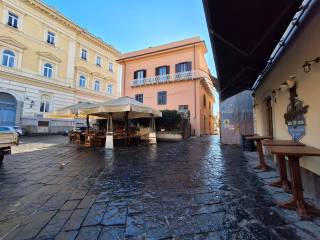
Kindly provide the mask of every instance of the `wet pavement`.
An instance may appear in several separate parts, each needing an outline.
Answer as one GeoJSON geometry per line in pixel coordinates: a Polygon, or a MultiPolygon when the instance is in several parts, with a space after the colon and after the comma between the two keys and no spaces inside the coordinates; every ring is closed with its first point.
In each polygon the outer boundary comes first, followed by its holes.
{"type": "Polygon", "coordinates": [[[245,158],[239,147],[220,145],[218,136],[194,138],[178,143],[161,143],[156,146],[143,145],[116,149],[112,151],[101,149],[92,149],[66,144],[68,138],[56,136],[24,139],[23,144],[15,149],[13,155],[6,157],[0,169],[0,239],[168,239],[316,239],[320,239],[320,220],[308,221],[301,221],[295,212],[281,209],[276,205],[276,200],[285,200],[291,197],[280,189],[271,188],[266,184],[277,177],[276,172],[260,173],[252,170],[252,165],[256,163],[256,156],[251,154],[245,158]]]}

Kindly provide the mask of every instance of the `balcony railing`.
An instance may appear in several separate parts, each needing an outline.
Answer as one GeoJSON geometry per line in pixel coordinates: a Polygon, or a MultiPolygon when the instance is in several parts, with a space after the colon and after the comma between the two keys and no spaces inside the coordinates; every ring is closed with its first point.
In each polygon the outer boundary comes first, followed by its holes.
{"type": "Polygon", "coordinates": [[[177,81],[190,80],[191,80],[202,77],[204,78],[208,77],[207,74],[197,70],[194,71],[190,71],[175,73],[163,75],[154,76],[145,78],[137,79],[132,80],[131,85],[132,87],[136,87],[145,85],[158,84],[168,83],[177,81]]]}

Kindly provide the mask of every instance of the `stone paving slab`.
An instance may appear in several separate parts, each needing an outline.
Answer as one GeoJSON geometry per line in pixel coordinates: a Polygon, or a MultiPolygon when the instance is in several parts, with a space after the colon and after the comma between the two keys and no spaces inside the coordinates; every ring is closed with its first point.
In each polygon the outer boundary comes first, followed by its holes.
{"type": "Polygon", "coordinates": [[[284,210],[277,207],[276,202],[290,197],[290,195],[267,185],[279,176],[276,171],[264,173],[253,169],[257,162],[257,154],[253,153],[244,155],[239,147],[221,145],[217,136],[194,138],[178,143],[160,143],[156,146],[146,145],[117,148],[113,151],[98,148],[90,149],[68,144],[67,138],[59,136],[42,137],[22,139],[22,145],[14,149],[14,154],[6,157],[4,163],[0,168],[0,240],[15,239],[129,239],[262,239],[307,239],[314,240],[320,237],[320,218],[309,221],[301,221],[295,211],[284,210]]]}

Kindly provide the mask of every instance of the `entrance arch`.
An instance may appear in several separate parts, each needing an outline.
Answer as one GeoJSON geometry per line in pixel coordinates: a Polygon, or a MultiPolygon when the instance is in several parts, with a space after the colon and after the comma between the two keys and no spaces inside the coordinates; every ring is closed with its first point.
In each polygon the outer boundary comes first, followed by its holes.
{"type": "Polygon", "coordinates": [[[7,125],[11,126],[15,125],[16,121],[17,102],[16,98],[12,95],[4,92],[0,92],[0,125],[7,125]]]}

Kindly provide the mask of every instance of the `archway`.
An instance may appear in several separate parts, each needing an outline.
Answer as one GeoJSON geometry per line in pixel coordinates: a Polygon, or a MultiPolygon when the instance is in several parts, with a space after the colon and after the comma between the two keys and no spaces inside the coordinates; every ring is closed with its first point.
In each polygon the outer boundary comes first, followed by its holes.
{"type": "Polygon", "coordinates": [[[15,125],[16,121],[16,117],[17,101],[14,96],[13,96],[10,94],[2,92],[0,92],[0,125],[7,125],[11,126],[15,125]]]}

